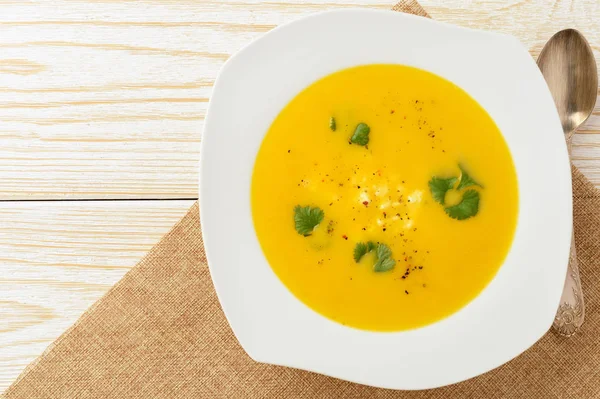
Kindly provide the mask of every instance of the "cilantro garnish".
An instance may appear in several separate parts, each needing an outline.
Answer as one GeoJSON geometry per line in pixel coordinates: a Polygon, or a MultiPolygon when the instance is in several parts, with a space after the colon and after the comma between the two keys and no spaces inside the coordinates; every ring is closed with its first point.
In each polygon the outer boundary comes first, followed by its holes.
{"type": "Polygon", "coordinates": [[[324,217],[324,212],[320,208],[316,207],[307,206],[303,207],[297,205],[294,209],[294,216],[295,228],[298,233],[304,236],[310,236],[316,226],[321,223],[324,217]]]}
{"type": "Polygon", "coordinates": [[[334,117],[330,117],[329,123],[329,127],[331,131],[335,132],[336,130],[336,121],[334,117]]]}
{"type": "Polygon", "coordinates": [[[395,261],[396,260],[392,259],[392,254],[391,250],[387,245],[380,243],[377,248],[376,254],[377,260],[373,268],[374,272],[383,272],[391,270],[395,265],[395,261]]]}
{"type": "MultiPolygon", "coordinates": [[[[442,205],[445,205],[445,199],[446,193],[450,190],[460,191],[468,187],[477,186],[483,189],[483,186],[473,179],[460,164],[459,168],[461,172],[460,181],[457,187],[454,190],[454,186],[458,178],[452,177],[446,179],[434,177],[429,181],[429,186],[433,199],[442,205]]],[[[478,213],[480,196],[479,191],[470,189],[463,192],[461,202],[452,206],[448,206],[444,208],[445,212],[451,217],[458,220],[463,220],[474,216],[478,213]]]]}
{"type": "Polygon", "coordinates": [[[372,269],[376,272],[383,272],[388,271],[394,268],[396,262],[392,257],[392,251],[388,246],[382,243],[376,244],[370,241],[366,243],[357,243],[354,250],[354,258],[357,263],[362,259],[362,257],[373,250],[375,249],[376,261],[372,269]]]}
{"type": "Polygon", "coordinates": [[[461,202],[456,205],[445,208],[446,213],[451,217],[458,220],[463,220],[474,216],[478,213],[479,203],[480,198],[479,193],[475,190],[471,189],[464,192],[461,202]]]}
{"type": "Polygon", "coordinates": [[[443,178],[433,177],[429,182],[429,187],[433,198],[437,202],[444,205],[445,201],[445,196],[448,190],[452,189],[458,178],[452,177],[444,179],[443,178]]]}
{"type": "Polygon", "coordinates": [[[364,123],[359,123],[356,127],[354,132],[350,140],[351,143],[363,146],[365,146],[368,144],[369,140],[370,127],[364,123]]]}
{"type": "Polygon", "coordinates": [[[470,177],[470,176],[460,164],[459,167],[461,174],[460,182],[457,188],[459,190],[472,186],[477,186],[482,187],[481,184],[480,184],[470,177]]]}
{"type": "Polygon", "coordinates": [[[372,250],[375,249],[376,246],[377,245],[370,241],[366,243],[357,243],[354,250],[354,260],[358,263],[359,263],[363,256],[372,250]]]}

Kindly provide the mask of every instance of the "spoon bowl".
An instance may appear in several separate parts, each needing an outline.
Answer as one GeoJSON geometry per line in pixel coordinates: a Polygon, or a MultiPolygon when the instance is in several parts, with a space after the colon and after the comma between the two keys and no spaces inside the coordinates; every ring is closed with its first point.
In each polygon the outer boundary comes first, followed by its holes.
{"type": "Polygon", "coordinates": [[[568,139],[570,139],[574,131],[586,121],[593,111],[597,97],[598,79],[597,67],[591,47],[581,33],[574,29],[565,29],[554,34],[543,49],[538,58],[537,63],[551,91],[559,114],[563,129],[568,139]]]}

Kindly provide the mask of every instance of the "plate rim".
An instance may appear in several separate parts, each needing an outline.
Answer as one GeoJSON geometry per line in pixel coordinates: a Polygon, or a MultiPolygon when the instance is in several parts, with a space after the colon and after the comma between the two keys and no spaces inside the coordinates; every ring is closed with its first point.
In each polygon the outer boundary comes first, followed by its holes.
{"type": "MultiPolygon", "coordinates": [[[[222,80],[231,66],[235,64],[237,60],[253,49],[256,44],[276,35],[283,30],[323,17],[353,15],[357,13],[362,13],[397,18],[399,21],[403,19],[418,21],[418,24],[428,24],[432,26],[441,26],[445,29],[467,32],[471,35],[483,36],[514,45],[517,44],[530,59],[532,65],[536,65],[527,51],[519,41],[512,36],[491,32],[469,29],[409,14],[381,10],[351,9],[326,11],[307,16],[280,26],[276,28],[250,43],[227,61],[216,79],[207,114],[201,149],[200,192],[200,213],[205,216],[211,213],[211,209],[207,209],[204,200],[208,197],[205,179],[208,168],[204,161],[207,154],[207,144],[206,138],[212,134],[213,97],[218,92],[222,80]]],[[[206,254],[213,281],[222,307],[236,337],[247,353],[256,360],[261,362],[299,368],[367,385],[372,385],[385,388],[399,389],[397,384],[372,383],[368,377],[363,379],[353,378],[345,378],[343,373],[333,372],[326,370],[307,367],[304,363],[298,363],[291,359],[283,360],[269,355],[265,356],[260,348],[252,347],[245,338],[236,320],[229,319],[232,314],[230,306],[223,303],[227,300],[223,295],[222,281],[216,276],[215,265],[211,262],[213,247],[210,230],[204,222],[201,227],[205,243],[206,254]]],[[[552,323],[550,319],[546,326],[540,328],[528,339],[529,343],[525,347],[494,366],[485,368],[464,378],[467,379],[486,372],[510,360],[526,350],[543,336],[552,323]]],[[[431,388],[455,383],[463,379],[445,381],[442,379],[427,386],[407,386],[400,389],[420,389],[431,388]]],[[[563,158],[564,168],[570,168],[565,143],[563,148],[559,148],[557,154],[563,158]]],[[[571,204],[570,200],[567,207],[570,223],[567,223],[572,226],[571,204]]],[[[563,185],[571,188],[570,170],[567,181],[563,181],[563,185]]],[[[560,125],[557,113],[554,120],[560,125]]],[[[566,276],[567,264],[565,260],[564,271],[566,276]]],[[[570,229],[568,244],[570,248],[570,229]]],[[[233,318],[240,317],[234,314],[233,318]]]]}

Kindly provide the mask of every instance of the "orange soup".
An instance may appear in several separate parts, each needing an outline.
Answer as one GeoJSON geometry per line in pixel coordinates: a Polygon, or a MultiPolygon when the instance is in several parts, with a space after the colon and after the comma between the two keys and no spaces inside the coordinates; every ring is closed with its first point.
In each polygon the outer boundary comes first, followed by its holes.
{"type": "Polygon", "coordinates": [[[272,269],[284,284],[298,299],[317,312],[342,324],[362,329],[381,331],[405,330],[433,323],[457,311],[479,294],[492,279],[502,264],[512,243],[518,212],[518,184],[511,155],[501,133],[487,112],[463,90],[443,78],[419,69],[397,65],[367,65],[344,70],[325,77],[302,91],[283,109],[267,132],[256,159],[252,180],[251,199],[254,224],[261,247],[272,269]]]}

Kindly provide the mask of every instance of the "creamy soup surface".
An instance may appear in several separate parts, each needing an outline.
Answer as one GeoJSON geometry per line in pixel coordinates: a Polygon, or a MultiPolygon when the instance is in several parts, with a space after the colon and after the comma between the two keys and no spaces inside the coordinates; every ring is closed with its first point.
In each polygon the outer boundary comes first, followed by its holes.
{"type": "Polygon", "coordinates": [[[508,147],[495,123],[483,108],[463,90],[443,78],[419,69],[397,65],[367,65],[339,71],[316,82],[299,93],[279,114],[266,134],[256,158],[251,185],[251,204],[255,230],[265,256],[276,275],[298,299],[317,312],[344,325],[366,330],[395,331],[415,328],[435,322],[455,312],[477,296],[492,279],[504,261],[513,240],[518,215],[518,187],[516,173],[508,147]]]}

